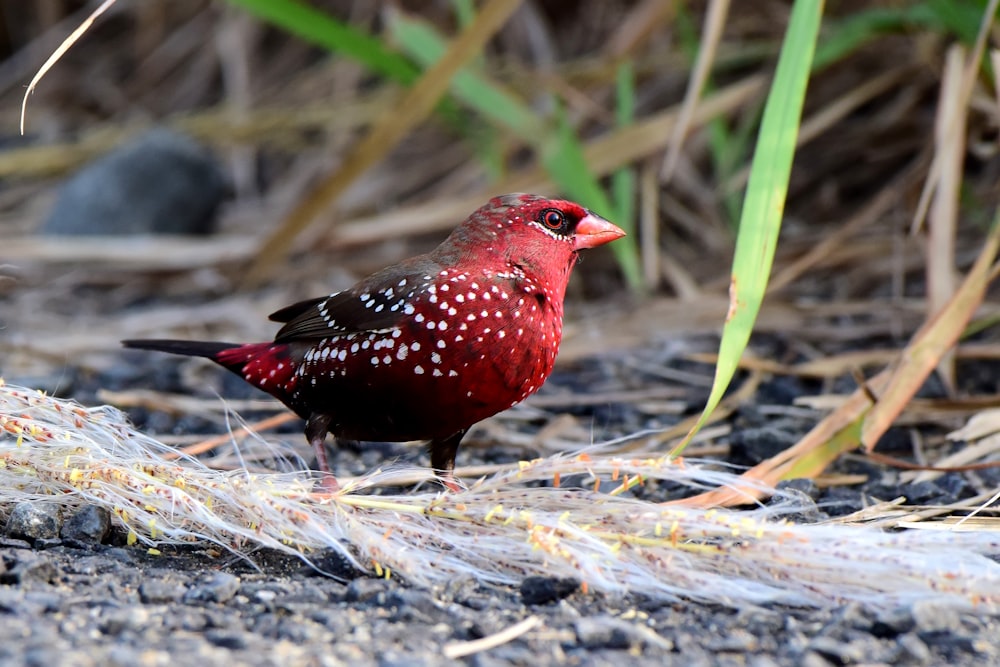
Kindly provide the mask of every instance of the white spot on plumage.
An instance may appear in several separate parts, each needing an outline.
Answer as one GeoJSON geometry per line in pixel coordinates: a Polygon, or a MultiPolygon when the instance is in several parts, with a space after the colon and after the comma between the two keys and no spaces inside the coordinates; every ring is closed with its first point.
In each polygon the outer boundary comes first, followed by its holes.
{"type": "Polygon", "coordinates": [[[440,364],[441,360],[441,355],[437,352],[433,352],[431,355],[431,361],[435,364],[440,364]]]}
{"type": "Polygon", "coordinates": [[[408,346],[404,344],[405,345],[401,345],[396,354],[397,359],[401,360],[405,360],[408,354],[409,350],[408,346]]]}
{"type": "Polygon", "coordinates": [[[458,375],[458,373],[454,370],[449,370],[449,374],[448,372],[449,377],[457,377],[458,375]]]}
{"type": "Polygon", "coordinates": [[[432,375],[436,377],[440,377],[444,375],[443,374],[439,369],[435,368],[434,367],[432,375]]]}
{"type": "Polygon", "coordinates": [[[391,355],[386,354],[382,359],[383,363],[387,365],[391,363],[392,359],[391,355]]]}
{"type": "Polygon", "coordinates": [[[415,321],[419,323],[424,321],[425,319],[424,315],[422,313],[418,313],[414,318],[415,321]]]}
{"type": "Polygon", "coordinates": [[[412,351],[417,352],[421,349],[419,342],[413,341],[415,342],[411,343],[410,347],[412,351]]]}
{"type": "Polygon", "coordinates": [[[358,343],[353,343],[350,349],[351,353],[356,353],[359,351],[360,347],[358,343]]]}
{"type": "Polygon", "coordinates": [[[336,357],[342,362],[346,360],[346,351],[347,350],[341,349],[336,357]]]}
{"type": "Polygon", "coordinates": [[[379,365],[379,361],[378,357],[371,357],[371,363],[374,367],[379,365]]]}
{"type": "Polygon", "coordinates": [[[465,296],[461,294],[457,294],[455,297],[456,302],[461,303],[465,302],[465,296]]]}
{"type": "Polygon", "coordinates": [[[453,307],[452,307],[448,309],[448,315],[450,316],[454,316],[457,314],[457,310],[453,307]]]}
{"type": "Polygon", "coordinates": [[[421,365],[416,365],[414,368],[414,373],[418,375],[420,375],[424,374],[424,370],[421,365]]]}
{"type": "Polygon", "coordinates": [[[403,309],[404,314],[408,315],[412,315],[415,311],[415,309],[412,303],[406,303],[403,309]]]}
{"type": "Polygon", "coordinates": [[[443,349],[446,348],[446,343],[443,339],[439,339],[436,344],[439,349],[443,349]]]}

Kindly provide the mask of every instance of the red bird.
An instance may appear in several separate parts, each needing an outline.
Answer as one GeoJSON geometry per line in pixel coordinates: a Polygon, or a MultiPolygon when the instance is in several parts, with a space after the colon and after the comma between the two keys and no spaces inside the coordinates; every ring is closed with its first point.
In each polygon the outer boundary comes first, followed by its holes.
{"type": "Polygon", "coordinates": [[[551,372],[561,339],[564,292],[580,250],[605,244],[625,235],[620,228],[575,203],[528,194],[510,194],[494,198],[474,213],[434,250],[381,270],[344,291],[290,305],[272,314],[269,319],[285,323],[272,342],[243,344],[169,340],[126,340],[124,346],[209,358],[280,400],[306,421],[305,434],[313,447],[328,490],[338,488],[327,461],[324,442],[328,432],[339,439],[389,441],[430,440],[431,465],[446,487],[458,489],[452,473],[461,438],[472,425],[518,403],[539,389],[551,372]]]}

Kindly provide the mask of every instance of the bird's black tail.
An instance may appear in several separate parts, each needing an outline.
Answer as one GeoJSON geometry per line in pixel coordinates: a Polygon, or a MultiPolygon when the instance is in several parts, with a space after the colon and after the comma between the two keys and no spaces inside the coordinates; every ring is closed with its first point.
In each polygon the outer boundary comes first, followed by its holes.
{"type": "Polygon", "coordinates": [[[240,344],[209,341],[195,341],[160,339],[135,339],[121,341],[123,346],[127,348],[141,349],[158,351],[181,355],[203,357],[215,360],[222,351],[240,347],[240,344]]]}

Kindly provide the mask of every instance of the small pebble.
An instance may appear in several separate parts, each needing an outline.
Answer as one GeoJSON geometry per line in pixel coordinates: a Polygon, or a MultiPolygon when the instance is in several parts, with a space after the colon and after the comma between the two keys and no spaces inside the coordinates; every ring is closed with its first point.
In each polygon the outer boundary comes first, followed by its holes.
{"type": "Polygon", "coordinates": [[[87,543],[101,543],[108,535],[110,531],[110,512],[105,508],[93,505],[84,505],[71,514],[62,526],[61,535],[64,539],[74,540],[87,543]]]}
{"type": "Polygon", "coordinates": [[[139,589],[140,601],[146,604],[171,603],[181,599],[184,594],[183,588],[178,586],[177,582],[161,579],[147,579],[140,584],[139,589]]]}
{"type": "Polygon", "coordinates": [[[240,579],[233,575],[222,572],[217,572],[210,575],[203,581],[188,589],[184,594],[182,599],[186,603],[200,602],[205,603],[223,603],[233,598],[240,586],[240,579]]]}
{"type": "Polygon", "coordinates": [[[534,576],[529,576],[522,581],[520,588],[522,602],[526,605],[540,605],[552,603],[565,598],[579,590],[580,582],[574,578],[565,578],[534,576]]]}
{"type": "Polygon", "coordinates": [[[622,622],[605,615],[575,619],[573,625],[577,642],[584,647],[590,649],[598,649],[603,648],[616,649],[627,648],[632,644],[630,634],[625,628],[621,627],[622,622]]]}
{"type": "Polygon", "coordinates": [[[347,588],[345,598],[347,602],[365,602],[373,599],[380,595],[384,595],[389,588],[389,584],[383,579],[360,578],[351,581],[347,588]]]}
{"type": "Polygon", "coordinates": [[[55,539],[59,536],[61,521],[59,508],[56,504],[48,502],[20,502],[15,505],[8,520],[6,534],[11,537],[33,541],[41,539],[55,539]]]}

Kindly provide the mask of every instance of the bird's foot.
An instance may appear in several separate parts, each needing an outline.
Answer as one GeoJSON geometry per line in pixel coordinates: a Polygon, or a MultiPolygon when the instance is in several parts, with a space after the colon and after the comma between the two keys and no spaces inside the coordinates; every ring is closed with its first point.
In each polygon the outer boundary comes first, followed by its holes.
{"type": "Polygon", "coordinates": [[[458,493],[466,489],[457,481],[451,471],[446,472],[438,472],[437,477],[438,481],[450,492],[454,493],[458,493]]]}
{"type": "Polygon", "coordinates": [[[340,491],[340,486],[335,476],[331,472],[320,472],[321,477],[317,481],[315,488],[315,493],[332,495],[340,491]]]}

